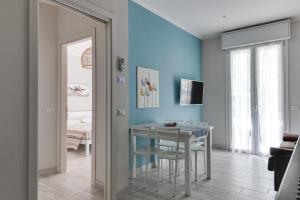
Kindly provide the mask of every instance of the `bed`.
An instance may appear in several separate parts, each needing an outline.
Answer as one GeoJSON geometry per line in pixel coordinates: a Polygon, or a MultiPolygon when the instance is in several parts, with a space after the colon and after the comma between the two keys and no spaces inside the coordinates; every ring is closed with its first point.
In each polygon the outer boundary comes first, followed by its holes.
{"type": "Polygon", "coordinates": [[[91,128],[91,122],[90,118],[86,118],[88,119],[72,120],[68,120],[67,135],[67,149],[72,149],[76,151],[78,148],[80,144],[85,145],[85,155],[88,156],[89,156],[89,147],[92,143],[91,128]]]}

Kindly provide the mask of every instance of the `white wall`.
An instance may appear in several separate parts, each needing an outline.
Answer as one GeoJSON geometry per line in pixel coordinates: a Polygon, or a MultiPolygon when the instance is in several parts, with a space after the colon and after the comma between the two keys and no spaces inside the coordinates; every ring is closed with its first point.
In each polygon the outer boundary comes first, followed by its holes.
{"type": "MultiPolygon", "coordinates": [[[[203,114],[204,120],[209,122],[216,127],[215,128],[213,138],[213,143],[214,147],[225,149],[227,147],[226,138],[226,114],[225,110],[226,106],[225,102],[226,94],[225,92],[226,78],[225,70],[226,66],[226,60],[225,51],[221,50],[221,39],[219,38],[208,39],[203,41],[203,59],[205,87],[204,104],[204,110],[203,114]]],[[[300,95],[299,91],[300,81],[299,77],[300,71],[300,59],[299,55],[300,49],[300,21],[291,23],[291,32],[292,38],[289,42],[289,93],[290,109],[293,105],[294,109],[290,110],[290,131],[296,133],[300,134],[300,95]]]]}
{"type": "Polygon", "coordinates": [[[92,46],[92,42],[91,40],[87,40],[85,41],[81,41],[78,43],[72,44],[68,46],[67,55],[68,80],[68,85],[73,84],[78,84],[86,86],[89,91],[89,95],[87,97],[83,96],[68,96],[68,111],[70,112],[87,111],[91,111],[92,109],[92,69],[87,69],[82,67],[81,60],[81,56],[84,51],[92,46]]]}
{"type": "Polygon", "coordinates": [[[203,120],[214,126],[213,137],[213,147],[217,148],[226,149],[226,126],[225,119],[226,109],[225,111],[226,79],[225,73],[226,71],[225,52],[221,48],[221,38],[217,38],[213,39],[203,40],[203,77],[205,82],[204,87],[204,93],[203,120]]]}
{"type": "Polygon", "coordinates": [[[57,75],[57,59],[58,55],[57,51],[58,39],[58,26],[57,11],[56,7],[42,3],[40,4],[39,21],[39,53],[38,88],[38,116],[39,120],[38,125],[38,159],[39,169],[42,170],[56,168],[57,161],[56,159],[57,147],[56,149],[57,137],[56,121],[57,93],[57,84],[58,80],[57,75]]]}
{"type": "MultiPolygon", "coordinates": [[[[28,35],[29,31],[28,20],[28,0],[21,1],[17,0],[5,0],[0,2],[0,23],[1,27],[6,27],[1,29],[0,48],[0,58],[1,62],[0,73],[0,88],[3,93],[0,106],[1,110],[0,119],[1,134],[0,151],[1,159],[0,172],[1,176],[0,183],[0,189],[1,199],[18,200],[25,200],[27,195],[27,177],[28,167],[27,163],[28,153],[28,133],[27,129],[28,125],[28,97],[29,89],[27,86],[28,80],[28,61],[29,57],[28,50],[28,35]]],[[[118,87],[114,81],[113,86],[113,114],[112,118],[113,144],[113,151],[114,155],[112,172],[113,176],[117,178],[113,183],[113,190],[119,190],[125,188],[128,182],[128,117],[116,117],[116,108],[121,107],[128,109],[128,86],[118,87]]],[[[115,26],[116,34],[115,48],[117,52],[113,60],[116,61],[118,56],[125,58],[126,66],[128,58],[128,0],[82,0],[77,3],[86,6],[90,2],[95,4],[110,12],[115,16],[116,22],[115,26]]],[[[116,66],[112,69],[113,75],[113,81],[119,73],[116,66]]]]}
{"type": "Polygon", "coordinates": [[[28,0],[21,1],[13,0],[0,1],[0,31],[1,35],[0,40],[0,89],[1,93],[0,108],[0,133],[1,137],[0,142],[0,198],[10,200],[21,200],[26,198],[27,190],[26,186],[27,182],[27,159],[28,119],[28,72],[29,68],[28,63],[28,46],[27,42],[28,34],[28,0]]]}
{"type": "Polygon", "coordinates": [[[292,37],[289,43],[289,90],[290,96],[289,94],[290,107],[294,106],[297,108],[295,109],[291,109],[290,114],[290,131],[294,133],[300,134],[300,93],[299,89],[300,85],[300,55],[299,57],[300,49],[300,21],[296,21],[298,22],[293,22],[291,26],[291,37],[292,37]]]}

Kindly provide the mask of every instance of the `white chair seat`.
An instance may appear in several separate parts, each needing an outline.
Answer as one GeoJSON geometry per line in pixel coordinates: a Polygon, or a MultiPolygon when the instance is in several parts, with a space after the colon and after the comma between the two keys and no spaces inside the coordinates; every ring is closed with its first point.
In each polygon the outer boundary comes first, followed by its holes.
{"type": "Polygon", "coordinates": [[[190,147],[191,151],[205,151],[205,147],[203,143],[192,143],[190,147]]]}

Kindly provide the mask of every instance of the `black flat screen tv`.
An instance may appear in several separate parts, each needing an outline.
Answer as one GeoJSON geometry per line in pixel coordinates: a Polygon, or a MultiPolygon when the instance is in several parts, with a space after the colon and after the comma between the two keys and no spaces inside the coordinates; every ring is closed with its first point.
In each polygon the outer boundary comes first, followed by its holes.
{"type": "Polygon", "coordinates": [[[185,79],[181,79],[180,101],[180,105],[202,105],[203,103],[203,81],[198,81],[185,79]]]}

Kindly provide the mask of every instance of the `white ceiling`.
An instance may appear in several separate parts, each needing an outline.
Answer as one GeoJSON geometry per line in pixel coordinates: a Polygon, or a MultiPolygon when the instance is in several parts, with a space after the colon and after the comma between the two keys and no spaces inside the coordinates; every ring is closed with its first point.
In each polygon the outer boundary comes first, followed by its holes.
{"type": "Polygon", "coordinates": [[[291,17],[296,20],[300,19],[300,0],[133,0],[137,3],[165,19],[185,30],[202,39],[214,37],[222,32],[243,27],[291,17]]]}

